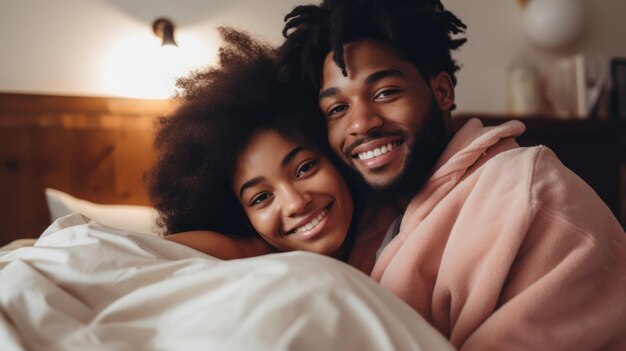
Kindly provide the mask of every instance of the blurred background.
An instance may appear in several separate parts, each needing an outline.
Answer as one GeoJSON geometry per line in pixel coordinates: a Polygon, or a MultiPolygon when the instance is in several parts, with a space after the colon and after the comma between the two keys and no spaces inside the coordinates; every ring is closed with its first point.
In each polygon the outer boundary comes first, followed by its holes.
{"type": "MultiPolygon", "coordinates": [[[[214,64],[220,41],[216,28],[224,24],[244,29],[273,44],[281,43],[282,18],[295,6],[312,2],[305,0],[131,0],[0,0],[0,186],[0,244],[22,237],[36,237],[50,223],[50,217],[43,188],[56,188],[80,198],[100,203],[149,205],[140,175],[151,165],[152,120],[175,107],[169,98],[173,94],[175,77],[195,68],[214,64]],[[163,44],[163,29],[155,33],[154,22],[163,16],[171,21],[176,46],[163,44]]],[[[463,67],[458,74],[456,119],[459,123],[475,115],[492,125],[511,118],[522,119],[527,123],[528,133],[520,142],[524,144],[546,144],[555,150],[564,163],[589,182],[624,224],[624,169],[621,151],[624,131],[624,94],[626,42],[622,36],[626,31],[626,2],[621,0],[444,0],[444,4],[466,23],[468,43],[453,55],[463,67]]]]}
{"type": "MultiPolygon", "coordinates": [[[[219,41],[215,28],[220,25],[229,25],[246,29],[274,44],[281,43],[282,19],[295,5],[312,3],[306,0],[277,0],[267,1],[245,0],[181,0],[177,1],[157,0],[0,0],[0,41],[3,53],[0,57],[0,91],[85,96],[112,96],[154,98],[167,97],[169,92],[154,84],[158,77],[151,77],[147,74],[166,59],[154,53],[157,40],[152,30],[152,21],[162,16],[170,18],[175,25],[175,37],[182,55],[170,58],[173,71],[213,63],[219,41]],[[130,76],[122,82],[122,76],[130,76]]],[[[507,82],[509,70],[516,61],[524,60],[542,70],[548,69],[555,59],[577,52],[600,53],[606,58],[626,56],[626,41],[622,36],[626,29],[623,15],[626,11],[626,2],[619,0],[536,0],[530,1],[506,0],[448,0],[443,2],[468,25],[467,36],[470,40],[455,56],[462,65],[457,92],[459,112],[509,113],[507,82]],[[569,3],[584,7],[584,15],[581,21],[582,31],[569,47],[555,49],[538,46],[529,37],[525,24],[525,12],[534,2],[547,3],[535,11],[542,21],[558,22],[560,12],[567,11],[567,7],[550,6],[550,3],[569,3]],[[552,9],[556,14],[545,13],[552,9]]],[[[542,35],[550,36],[549,22],[542,35]]],[[[571,26],[566,18],[562,27],[571,26]]],[[[541,34],[540,22],[536,31],[541,34]]]]}

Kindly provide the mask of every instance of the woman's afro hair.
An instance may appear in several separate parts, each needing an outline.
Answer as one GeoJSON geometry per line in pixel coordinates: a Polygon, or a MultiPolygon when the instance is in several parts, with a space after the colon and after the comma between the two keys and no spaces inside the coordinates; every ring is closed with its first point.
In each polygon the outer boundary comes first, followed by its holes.
{"type": "Polygon", "coordinates": [[[219,28],[225,44],[219,51],[219,66],[195,72],[178,81],[179,90],[176,97],[179,103],[173,114],[157,119],[154,146],[157,158],[155,165],[144,177],[153,206],[159,211],[159,224],[166,229],[167,234],[193,230],[211,230],[234,235],[250,235],[254,234],[231,187],[231,181],[239,153],[255,131],[262,129],[275,130],[292,139],[317,145],[327,151],[323,119],[319,114],[317,103],[293,87],[277,79],[276,51],[271,47],[255,40],[245,33],[227,28],[219,28]]]}

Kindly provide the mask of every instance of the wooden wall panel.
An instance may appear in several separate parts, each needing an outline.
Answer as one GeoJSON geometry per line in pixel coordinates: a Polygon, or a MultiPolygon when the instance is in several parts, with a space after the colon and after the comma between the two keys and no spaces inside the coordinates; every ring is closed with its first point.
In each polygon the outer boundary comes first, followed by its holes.
{"type": "Polygon", "coordinates": [[[144,128],[123,128],[118,132],[117,145],[114,158],[116,163],[114,178],[116,180],[115,197],[129,203],[140,203],[145,202],[145,196],[143,180],[143,173],[150,168],[154,161],[154,155],[152,151],[152,144],[153,138],[152,127],[151,125],[144,128]],[[127,150],[135,150],[131,154],[127,150]],[[150,130],[149,134],[146,130],[150,130]]]}
{"type": "Polygon", "coordinates": [[[50,222],[44,192],[45,187],[55,188],[94,202],[117,204],[149,204],[142,178],[154,160],[152,148],[154,118],[167,113],[176,106],[172,101],[32,95],[0,93],[0,246],[17,238],[38,236],[50,222]]]}

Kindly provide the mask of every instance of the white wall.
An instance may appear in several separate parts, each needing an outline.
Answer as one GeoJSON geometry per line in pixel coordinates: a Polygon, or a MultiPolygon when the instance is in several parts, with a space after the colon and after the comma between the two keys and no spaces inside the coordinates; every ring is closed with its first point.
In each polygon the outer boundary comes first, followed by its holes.
{"type": "MultiPolygon", "coordinates": [[[[282,17],[296,5],[309,3],[314,0],[110,0],[0,0],[0,91],[67,95],[114,96],[157,97],[160,92],[154,89],[159,84],[148,69],[156,64],[151,58],[159,55],[141,56],[156,46],[151,27],[152,20],[164,15],[171,18],[177,25],[176,35],[188,67],[213,63],[219,42],[215,26],[226,24],[244,28],[276,45],[281,41],[282,17]],[[154,45],[142,51],[138,50],[147,43],[154,45]]],[[[506,71],[511,62],[521,54],[541,63],[549,62],[555,56],[537,50],[528,44],[522,31],[521,18],[522,13],[517,0],[444,0],[445,4],[468,24],[468,42],[455,57],[463,64],[457,89],[457,100],[460,111],[500,113],[507,111],[506,90],[506,71]]],[[[602,52],[608,56],[626,56],[626,40],[620,37],[626,32],[626,22],[620,20],[626,12],[626,0],[587,0],[589,7],[590,29],[580,48],[602,52]]]]}
{"type": "MultiPolygon", "coordinates": [[[[545,72],[551,69],[551,63],[563,53],[547,52],[532,45],[523,32],[522,18],[523,12],[517,0],[444,0],[444,4],[464,21],[468,26],[467,35],[468,41],[454,57],[463,65],[458,75],[457,96],[458,109],[462,112],[477,112],[500,113],[508,111],[507,100],[507,70],[516,59],[523,57],[539,66],[539,70],[545,72]]],[[[607,60],[615,56],[626,57],[626,39],[622,38],[626,30],[626,21],[622,20],[626,12],[626,0],[583,0],[586,8],[587,22],[588,29],[577,45],[569,49],[570,53],[576,51],[601,53],[607,60]]]]}
{"type": "Polygon", "coordinates": [[[155,86],[163,83],[154,73],[157,69],[154,59],[158,58],[158,41],[152,32],[151,24],[157,17],[164,16],[171,18],[177,27],[175,34],[186,66],[197,66],[213,63],[219,43],[216,27],[220,25],[230,25],[243,28],[275,44],[281,43],[282,17],[299,3],[309,3],[305,0],[258,1],[253,0],[64,0],[0,0],[0,91],[11,92],[99,96],[162,97],[162,91],[155,86]]]}

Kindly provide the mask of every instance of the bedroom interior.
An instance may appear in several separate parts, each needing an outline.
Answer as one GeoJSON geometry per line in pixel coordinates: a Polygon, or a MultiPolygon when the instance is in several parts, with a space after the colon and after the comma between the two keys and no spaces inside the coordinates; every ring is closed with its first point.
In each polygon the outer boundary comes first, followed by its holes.
{"type": "MultiPolygon", "coordinates": [[[[526,226],[531,213],[509,206],[516,218],[489,215],[487,224],[475,225],[475,211],[464,212],[471,226],[455,225],[453,234],[434,225],[446,237],[462,238],[462,245],[444,245],[414,235],[410,240],[387,229],[388,248],[405,239],[419,247],[392,263],[421,287],[432,285],[440,298],[422,304],[409,302],[408,296],[431,296],[413,292],[405,280],[359,270],[353,263],[302,251],[283,252],[225,261],[157,236],[164,230],[156,225],[158,214],[150,205],[143,177],[156,158],[152,149],[156,120],[177,108],[175,78],[216,62],[220,39],[216,28],[225,25],[243,29],[272,44],[280,44],[284,15],[296,6],[321,1],[301,0],[132,0],[0,1],[0,146],[0,350],[369,350],[539,349],[569,342],[563,349],[582,349],[595,338],[613,333],[617,347],[601,340],[603,346],[620,350],[626,341],[623,336],[624,246],[621,230],[626,224],[626,42],[619,37],[626,29],[624,0],[441,0],[468,25],[468,43],[452,55],[461,66],[455,91],[454,128],[477,116],[487,127],[517,118],[526,125],[526,132],[516,139],[521,146],[548,145],[565,165],[588,183],[618,219],[618,224],[584,186],[571,190],[585,194],[587,215],[603,212],[598,228],[611,228],[612,242],[572,228],[571,222],[554,220],[557,235],[541,228],[518,241],[510,225],[526,226]],[[432,258],[443,245],[448,252],[435,264],[406,264],[408,258],[420,256],[432,258]],[[452,280],[441,267],[457,269],[462,279],[457,285],[448,285],[452,280]],[[499,236],[484,240],[480,235],[492,227],[499,236]],[[498,247],[506,249],[501,260],[493,254],[498,247]],[[435,309],[447,320],[438,326],[435,309]],[[536,263],[537,268],[523,271],[526,262],[536,263]],[[456,328],[462,319],[471,322],[467,328],[456,328]],[[478,244],[480,249],[466,252],[463,248],[478,244]]],[[[500,212],[501,206],[486,212],[482,196],[478,197],[480,215],[500,212]]],[[[381,246],[381,260],[388,259],[390,250],[381,246]]],[[[352,251],[361,238],[344,244],[352,251]]],[[[364,221],[372,232],[381,224],[364,221]]],[[[546,193],[560,192],[553,182],[546,193]]],[[[492,177],[482,184],[493,190],[492,177]]],[[[439,206],[446,218],[450,207],[439,206]]],[[[477,158],[488,154],[480,148],[477,158]]]]}
{"type": "MultiPolygon", "coordinates": [[[[166,98],[174,92],[172,77],[213,62],[219,43],[214,27],[225,24],[246,28],[272,43],[280,42],[281,19],[287,9],[302,1],[277,1],[261,11],[258,4],[252,1],[216,2],[184,1],[176,5],[138,1],[131,4],[117,0],[83,2],[69,1],[53,5],[30,1],[3,2],[0,17],[0,36],[8,54],[0,58],[0,65],[7,67],[0,76],[0,246],[16,239],[37,237],[51,222],[44,190],[50,188],[60,190],[78,198],[101,204],[149,205],[141,177],[152,161],[151,145],[153,120],[174,108],[175,102],[166,98]],[[153,32],[152,23],[162,15],[173,19],[178,50],[173,56],[160,51],[160,39],[153,32]],[[128,38],[143,38],[143,44],[128,38]]],[[[481,11],[487,0],[470,2],[451,0],[445,4],[468,22],[469,44],[456,55],[462,66],[456,93],[458,108],[454,115],[457,124],[471,117],[481,117],[489,124],[496,124],[505,119],[518,118],[526,122],[529,130],[520,143],[528,145],[540,143],[550,146],[564,162],[591,185],[624,224],[626,219],[626,169],[623,152],[625,124],[610,107],[609,75],[603,85],[605,89],[591,117],[556,113],[545,91],[546,72],[554,69],[556,62],[579,52],[603,56],[607,72],[610,58],[626,57],[626,44],[614,39],[614,31],[626,28],[616,17],[626,6],[617,0],[599,0],[581,16],[578,8],[562,10],[560,0],[516,1],[489,3],[490,12],[481,11]],[[569,18],[551,18],[548,10],[571,14],[569,18]],[[517,71],[522,60],[525,70],[517,71]]]]}

